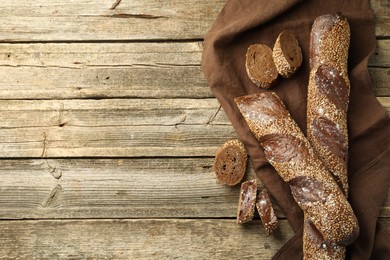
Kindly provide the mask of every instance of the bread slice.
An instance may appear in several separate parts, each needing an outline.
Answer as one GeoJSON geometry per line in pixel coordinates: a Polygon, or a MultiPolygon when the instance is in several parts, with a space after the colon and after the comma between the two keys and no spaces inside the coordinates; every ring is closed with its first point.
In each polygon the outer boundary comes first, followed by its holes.
{"type": "Polygon", "coordinates": [[[278,225],[278,221],[276,216],[268,193],[266,189],[264,189],[258,194],[256,202],[256,207],[260,216],[262,222],[265,229],[266,234],[268,235],[272,234],[275,229],[276,229],[278,225]]]}
{"type": "Polygon", "coordinates": [[[219,148],[216,155],[214,165],[214,171],[218,180],[223,184],[231,186],[238,184],[242,179],[245,174],[246,170],[247,160],[247,153],[243,143],[239,140],[236,139],[227,141],[224,145],[219,148]]]}
{"type": "Polygon", "coordinates": [[[268,46],[261,44],[256,44],[254,45],[250,45],[248,49],[246,55],[246,67],[247,73],[252,82],[259,87],[267,89],[271,87],[276,80],[278,76],[278,72],[272,57],[272,50],[268,46]]]}
{"type": "Polygon", "coordinates": [[[274,62],[279,73],[282,77],[286,78],[290,78],[296,71],[302,63],[302,52],[300,47],[298,41],[295,36],[291,31],[282,31],[279,35],[276,41],[273,50],[273,54],[272,52],[274,62]]]}
{"type": "Polygon", "coordinates": [[[240,224],[248,222],[252,220],[254,215],[256,201],[257,191],[257,183],[255,179],[251,180],[249,180],[242,183],[241,186],[239,201],[237,215],[237,223],[240,224]]]}

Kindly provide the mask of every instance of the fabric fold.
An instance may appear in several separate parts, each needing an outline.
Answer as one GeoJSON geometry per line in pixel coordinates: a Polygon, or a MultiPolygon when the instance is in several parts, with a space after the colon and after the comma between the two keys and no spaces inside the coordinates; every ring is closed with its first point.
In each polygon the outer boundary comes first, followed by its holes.
{"type": "MultiPolygon", "coordinates": [[[[236,107],[233,100],[235,97],[245,95],[257,91],[251,85],[248,85],[245,67],[242,59],[236,59],[233,57],[237,55],[245,56],[246,48],[242,49],[237,49],[237,43],[241,42],[240,34],[246,34],[258,26],[269,22],[301,1],[297,0],[279,1],[282,3],[276,6],[270,1],[265,0],[257,1],[251,1],[247,0],[239,1],[230,0],[223,8],[216,21],[208,33],[205,38],[203,55],[202,60],[202,69],[209,82],[214,94],[220,102],[224,110],[238,133],[239,136],[244,136],[243,140],[250,154],[254,155],[260,152],[261,156],[250,156],[256,172],[262,180],[264,184],[273,195],[278,205],[285,209],[285,213],[294,231],[298,230],[302,224],[302,212],[290,194],[288,186],[268,163],[261,151],[260,145],[247,126],[236,107]],[[224,77],[230,71],[235,73],[233,77],[224,77]],[[252,89],[246,89],[245,86],[252,87],[252,89]]],[[[248,36],[242,36],[243,39],[248,36]]]]}
{"type": "Polygon", "coordinates": [[[306,133],[306,104],[309,69],[309,41],[311,27],[315,18],[323,14],[341,12],[348,19],[351,29],[351,42],[348,65],[351,90],[348,117],[350,145],[349,150],[350,202],[359,220],[362,232],[358,239],[347,250],[347,259],[381,259],[390,254],[390,244],[383,240],[390,241],[388,232],[376,224],[380,208],[387,192],[390,180],[390,156],[388,152],[390,145],[390,119],[385,109],[381,106],[373,93],[367,67],[368,56],[374,51],[376,44],[374,21],[374,16],[369,0],[342,1],[298,0],[229,0],[224,7],[205,37],[202,59],[202,70],[214,95],[218,100],[240,138],[246,146],[254,169],[285,215],[296,235],[275,255],[274,259],[301,259],[302,252],[301,230],[303,219],[303,213],[294,200],[288,186],[268,163],[261,147],[244,120],[234,102],[235,97],[266,91],[256,87],[247,76],[245,66],[245,54],[249,45],[257,43],[265,44],[272,48],[278,34],[284,30],[290,30],[296,35],[303,52],[303,62],[301,67],[291,79],[279,78],[277,85],[272,89],[281,99],[303,132],[306,133]]]}

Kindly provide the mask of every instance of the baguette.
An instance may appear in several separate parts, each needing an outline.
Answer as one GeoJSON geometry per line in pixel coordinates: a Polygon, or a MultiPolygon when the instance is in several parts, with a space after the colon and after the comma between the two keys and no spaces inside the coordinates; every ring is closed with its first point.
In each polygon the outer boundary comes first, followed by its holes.
{"type": "Polygon", "coordinates": [[[298,204],[323,236],[325,241],[335,243],[339,245],[349,245],[355,240],[359,232],[359,228],[357,220],[350,205],[330,173],[325,167],[322,161],[318,158],[310,144],[277,95],[271,92],[264,92],[236,98],[235,101],[241,113],[247,122],[249,127],[264,148],[264,152],[267,159],[280,175],[290,186],[294,198],[298,204]]]}
{"type": "Polygon", "coordinates": [[[347,168],[348,146],[347,114],[350,86],[348,75],[347,66],[350,32],[348,22],[345,18],[339,15],[324,15],[317,18],[312,27],[310,45],[310,64],[311,70],[309,78],[307,108],[307,137],[327,167],[333,174],[345,194],[348,194],[347,168]]]}
{"type": "MultiPolygon", "coordinates": [[[[347,163],[348,147],[347,112],[350,87],[349,83],[347,67],[348,52],[350,40],[350,29],[347,19],[339,14],[329,14],[318,17],[313,24],[310,39],[310,75],[308,87],[307,122],[307,136],[309,141],[317,152],[319,156],[333,175],[336,181],[343,191],[345,196],[348,197],[347,163]]],[[[303,235],[303,251],[304,259],[324,259],[341,260],[345,258],[346,247],[325,243],[320,233],[316,232],[316,228],[305,215],[303,235]]]]}

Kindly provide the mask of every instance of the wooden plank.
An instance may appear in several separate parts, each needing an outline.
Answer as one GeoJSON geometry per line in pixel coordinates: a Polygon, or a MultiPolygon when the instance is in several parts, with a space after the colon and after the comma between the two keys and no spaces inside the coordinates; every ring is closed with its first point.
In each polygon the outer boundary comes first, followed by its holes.
{"type": "MultiPolygon", "coordinates": [[[[54,2],[42,0],[36,0],[27,4],[22,0],[2,0],[0,7],[0,37],[0,41],[7,42],[30,41],[64,41],[129,40],[174,39],[186,39],[203,38],[225,4],[226,0],[209,1],[205,0],[169,0],[164,1],[152,0],[141,0],[123,1],[114,10],[110,9],[114,1],[92,0],[88,1],[64,0],[54,2]]],[[[381,37],[389,36],[389,25],[388,2],[379,0],[371,0],[376,17],[376,34],[381,37]]]]}
{"type": "Polygon", "coordinates": [[[389,115],[390,113],[390,97],[377,97],[378,100],[381,104],[386,110],[388,113],[389,115]]]}
{"type": "Polygon", "coordinates": [[[386,37],[390,36],[390,2],[385,0],[386,1],[380,0],[371,0],[370,3],[375,15],[375,25],[376,23],[375,32],[377,36],[378,37],[386,37]]]}
{"type": "Polygon", "coordinates": [[[201,71],[200,65],[202,50],[200,42],[191,42],[187,43],[138,43],[98,44],[94,43],[88,44],[0,44],[0,74],[5,76],[0,78],[0,99],[43,99],[83,98],[146,97],[158,98],[167,97],[191,97],[196,98],[213,96],[201,71]]]}
{"type": "Polygon", "coordinates": [[[187,39],[202,38],[207,31],[227,0],[208,1],[204,0],[168,0],[164,1],[154,0],[141,0],[123,1],[114,10],[110,9],[114,1],[89,0],[90,1],[60,0],[55,2],[42,0],[37,0],[27,4],[22,0],[2,0],[0,7],[0,37],[0,41],[6,42],[29,41],[60,41],[135,40],[168,39],[187,39]]]}
{"type": "MultiPolygon", "coordinates": [[[[1,160],[0,175],[0,219],[9,219],[88,218],[235,218],[239,194],[239,185],[232,187],[221,185],[217,180],[212,169],[214,158],[151,158],[87,159],[59,159],[1,160]]],[[[381,217],[390,217],[390,192],[382,206],[381,217]]],[[[245,179],[251,179],[256,178],[252,167],[249,164],[245,179]]],[[[276,205],[276,214],[280,217],[285,217],[280,209],[276,205]]],[[[259,179],[260,190],[263,186],[259,179]]]]}
{"type": "Polygon", "coordinates": [[[370,58],[368,64],[369,66],[378,67],[390,67],[390,40],[378,40],[376,49],[372,56],[370,58]]]}
{"type": "Polygon", "coordinates": [[[199,40],[189,42],[160,42],[156,43],[150,42],[112,43],[48,43],[14,44],[0,43],[0,66],[20,66],[43,67],[58,67],[69,68],[98,67],[121,66],[125,67],[166,66],[170,65],[177,66],[199,66],[202,54],[202,44],[199,40]]]}
{"type": "MultiPolygon", "coordinates": [[[[94,43],[62,44],[0,44],[0,75],[4,75],[0,80],[0,99],[59,99],[82,98],[175,98],[179,97],[192,98],[205,98],[212,97],[212,93],[201,71],[200,65],[202,52],[202,47],[200,42],[182,43],[112,43],[98,44],[94,43]]],[[[387,82],[390,64],[390,40],[380,40],[377,53],[370,60],[370,72],[373,79],[374,89],[378,95],[383,96],[390,95],[390,89],[387,82]]]]}
{"type": "MultiPolygon", "coordinates": [[[[219,184],[214,175],[212,167],[214,158],[152,158],[128,159],[95,159],[47,160],[43,159],[35,160],[2,160],[0,171],[0,219],[37,218],[155,218],[178,217],[235,217],[239,193],[239,187],[230,187],[219,184]]],[[[248,168],[248,176],[254,176],[252,169],[248,168]]]]}
{"type": "Polygon", "coordinates": [[[0,255],[20,259],[152,259],[211,259],[269,259],[293,234],[287,222],[281,221],[279,230],[272,236],[266,236],[258,220],[244,226],[236,224],[234,220],[206,220],[202,219],[188,220],[159,220],[98,220],[82,221],[78,220],[70,221],[2,221],[0,228],[0,255]]]}
{"type": "MultiPolygon", "coordinates": [[[[281,220],[279,227],[273,235],[266,236],[258,219],[244,225],[237,225],[234,220],[219,219],[209,220],[200,219],[188,220],[171,220],[151,219],[149,220],[94,220],[84,221],[80,220],[64,221],[43,220],[39,221],[2,221],[0,228],[0,255],[6,256],[11,259],[141,259],[269,259],[294,235],[286,220],[281,220]]],[[[386,227],[390,227],[389,219],[380,219],[379,222],[386,227]]]]}
{"type": "Polygon", "coordinates": [[[390,68],[375,68],[371,67],[370,69],[369,67],[369,72],[375,94],[375,95],[379,97],[382,96],[390,96],[389,77],[390,79],[390,68]]]}
{"type": "Polygon", "coordinates": [[[208,99],[107,99],[95,100],[91,99],[81,100],[0,100],[0,108],[2,112],[0,115],[0,129],[8,129],[32,127],[107,127],[124,126],[122,127],[139,126],[169,126],[190,125],[230,125],[226,115],[215,98],[208,99]]]}
{"type": "Polygon", "coordinates": [[[0,67],[0,73],[7,76],[0,79],[0,99],[58,99],[81,98],[182,98],[190,97],[191,98],[205,98],[212,97],[211,91],[203,75],[199,66],[149,66],[145,65],[145,67],[122,67],[118,66],[106,67],[76,69],[62,68],[0,67]]]}
{"type": "MultiPolygon", "coordinates": [[[[104,156],[115,157],[164,156],[213,156],[218,147],[227,140],[238,137],[216,99],[161,99],[157,100],[131,99],[106,99],[104,100],[63,100],[59,101],[49,100],[0,100],[0,108],[2,112],[0,116],[0,157],[100,157],[104,156]]],[[[380,97],[379,101],[390,112],[390,97],[380,97]]]]}
{"type": "Polygon", "coordinates": [[[0,157],[46,157],[113,156],[118,157],[161,156],[208,156],[213,155],[218,147],[228,139],[237,137],[236,133],[226,118],[215,99],[200,100],[196,99],[145,100],[129,99],[109,99],[107,100],[89,100],[37,101],[12,101],[0,100],[0,107],[2,111],[0,117],[0,157]]]}
{"type": "Polygon", "coordinates": [[[83,127],[72,126],[62,127],[24,127],[17,129],[2,129],[0,132],[1,135],[0,142],[1,149],[0,156],[8,158],[11,157],[17,158],[24,157],[122,157],[163,156],[209,156],[214,154],[220,144],[231,138],[237,138],[236,134],[231,126],[211,125],[204,126],[198,125],[158,126],[149,125],[151,126],[103,126],[95,127],[91,126],[83,127]]]}
{"type": "MultiPolygon", "coordinates": [[[[0,130],[46,127],[104,127],[159,126],[172,126],[177,127],[183,125],[198,125],[202,126],[215,125],[223,125],[230,126],[231,124],[216,98],[210,99],[111,99],[93,100],[89,99],[85,100],[0,100],[0,107],[2,112],[0,115],[0,130]]],[[[390,97],[376,97],[383,107],[390,113],[390,97]]]]}

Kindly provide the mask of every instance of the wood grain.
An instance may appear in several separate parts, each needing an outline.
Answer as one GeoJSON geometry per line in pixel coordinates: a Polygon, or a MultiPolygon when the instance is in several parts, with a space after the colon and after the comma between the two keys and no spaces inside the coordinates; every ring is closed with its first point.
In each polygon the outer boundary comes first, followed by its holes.
{"type": "MultiPolygon", "coordinates": [[[[208,1],[204,0],[122,0],[114,9],[115,0],[106,1],[96,0],[81,1],[71,0],[46,1],[2,0],[0,5],[0,258],[14,259],[269,259],[293,234],[280,209],[275,207],[281,226],[273,236],[266,237],[257,214],[254,221],[245,226],[234,223],[240,187],[228,187],[218,183],[212,170],[214,151],[227,140],[238,137],[211,91],[201,71],[202,39],[227,0],[208,1]]],[[[378,100],[390,112],[390,89],[388,85],[390,61],[390,30],[389,3],[381,0],[371,0],[376,20],[377,49],[369,61],[369,70],[378,100]]],[[[390,228],[390,192],[381,207],[379,222],[390,228]]],[[[249,165],[245,179],[254,178],[253,168],[249,165]]]]}
{"type": "Polygon", "coordinates": [[[220,107],[219,102],[214,98],[208,99],[107,99],[95,100],[91,99],[83,100],[0,100],[0,107],[2,112],[0,115],[0,129],[4,130],[7,129],[32,127],[89,127],[140,126],[168,126],[191,125],[230,125],[225,113],[220,107]]]}
{"type": "Polygon", "coordinates": [[[390,67],[390,40],[378,40],[377,43],[376,49],[372,56],[371,56],[369,60],[368,65],[374,67],[380,67],[384,68],[386,67],[390,67]]]}
{"type": "MultiPolygon", "coordinates": [[[[208,98],[213,96],[200,68],[202,51],[201,41],[178,43],[111,43],[99,44],[95,43],[53,44],[0,44],[0,75],[8,75],[0,78],[0,99],[58,99],[91,98],[208,98]]],[[[390,62],[390,40],[379,40],[377,52],[371,57],[369,70],[373,79],[374,90],[379,96],[390,95],[390,91],[387,84],[390,62]]]]}
{"type": "Polygon", "coordinates": [[[124,40],[187,39],[202,38],[226,2],[226,0],[209,1],[205,0],[168,0],[164,1],[154,0],[138,0],[124,1],[112,11],[111,7],[114,1],[88,0],[90,1],[64,0],[53,1],[39,0],[33,1],[27,5],[24,0],[2,0],[0,6],[0,41],[7,42],[30,41],[87,41],[110,40],[124,40]]]}
{"type": "MultiPolygon", "coordinates": [[[[151,157],[164,156],[213,156],[220,145],[229,139],[237,138],[237,134],[231,125],[216,99],[161,99],[155,100],[133,99],[107,99],[103,100],[64,100],[60,101],[48,100],[0,100],[0,144],[2,148],[0,152],[0,157],[13,158],[37,157],[136,157],[147,156],[151,157]]],[[[390,111],[390,97],[379,97],[379,101],[390,111]]]]}
{"type": "Polygon", "coordinates": [[[185,220],[177,220],[148,219],[144,220],[99,220],[81,221],[77,220],[45,221],[3,221],[0,231],[0,255],[20,259],[161,259],[269,259],[293,234],[286,221],[281,221],[280,226],[274,236],[266,236],[259,221],[254,221],[244,226],[236,224],[234,220],[207,220],[203,219],[185,220]],[[240,250],[244,246],[246,250],[240,250]]]}
{"type": "Polygon", "coordinates": [[[136,157],[149,156],[153,157],[158,156],[212,156],[220,144],[231,138],[237,138],[236,134],[231,126],[217,126],[209,125],[207,126],[179,125],[177,126],[135,126],[129,127],[125,126],[79,127],[72,126],[64,127],[25,127],[18,129],[4,129],[0,131],[1,136],[0,141],[2,148],[0,156],[8,158],[39,157],[136,157]]]}
{"type": "Polygon", "coordinates": [[[238,137],[215,99],[197,100],[198,99],[127,100],[107,99],[109,100],[85,100],[81,103],[77,100],[49,101],[26,100],[12,101],[0,100],[0,144],[2,148],[0,152],[0,157],[92,157],[99,157],[106,156],[110,157],[171,156],[213,156],[217,148],[228,139],[238,137]]]}
{"type": "Polygon", "coordinates": [[[390,68],[375,68],[371,67],[370,69],[369,67],[369,72],[374,92],[377,97],[386,96],[390,96],[390,90],[388,80],[389,82],[390,74],[390,68]]]}
{"type": "MultiPolygon", "coordinates": [[[[164,1],[154,0],[141,0],[123,1],[114,9],[110,9],[114,1],[88,0],[90,1],[60,0],[55,2],[43,0],[37,0],[26,5],[23,0],[2,0],[0,6],[0,41],[4,42],[37,41],[83,41],[116,40],[195,39],[203,38],[206,33],[225,4],[226,0],[209,1],[205,0],[168,0],[164,1]]],[[[389,36],[389,25],[388,2],[379,0],[370,0],[376,16],[376,34],[381,37],[389,36]]]]}
{"type": "Polygon", "coordinates": [[[0,99],[53,99],[76,98],[111,98],[115,97],[126,98],[139,97],[143,98],[188,97],[198,98],[211,97],[212,95],[200,68],[202,49],[200,42],[191,42],[187,43],[111,43],[99,44],[95,43],[63,44],[0,44],[0,74],[8,76],[0,78],[0,99]]]}
{"type": "MultiPolygon", "coordinates": [[[[0,219],[20,219],[59,218],[64,219],[75,218],[79,219],[96,218],[235,218],[239,195],[239,185],[231,187],[218,183],[212,168],[214,158],[194,158],[129,158],[107,159],[45,159],[1,160],[0,177],[0,219]]],[[[390,192],[382,206],[381,217],[390,217],[390,192]]],[[[255,179],[253,168],[249,164],[245,179],[255,179]]],[[[276,211],[278,217],[285,217],[277,206],[276,211]]],[[[264,186],[259,182],[260,189],[264,186]]]]}
{"type": "MultiPolygon", "coordinates": [[[[91,159],[13,160],[2,160],[0,171],[1,180],[0,201],[0,219],[37,218],[153,218],[182,217],[212,218],[235,217],[239,191],[239,187],[228,187],[218,183],[212,170],[213,158],[150,158],[130,159],[123,158],[119,159],[91,159]]],[[[253,171],[248,169],[248,176],[253,176],[253,171]]]]}
{"type": "Polygon", "coordinates": [[[375,30],[377,37],[383,38],[386,37],[390,36],[390,15],[389,8],[390,10],[390,5],[389,1],[377,0],[371,0],[370,2],[372,8],[374,12],[375,22],[376,26],[375,30]]]}
{"type": "MultiPolygon", "coordinates": [[[[287,240],[294,235],[286,220],[281,220],[279,227],[273,235],[266,237],[259,220],[243,225],[236,224],[234,220],[218,219],[212,220],[199,219],[177,220],[147,219],[145,220],[91,220],[87,221],[73,220],[66,220],[56,221],[50,220],[28,221],[3,221],[0,231],[0,255],[15,259],[131,259],[270,259],[287,240]]],[[[380,219],[380,223],[385,226],[390,226],[389,219],[380,219]]]]}

